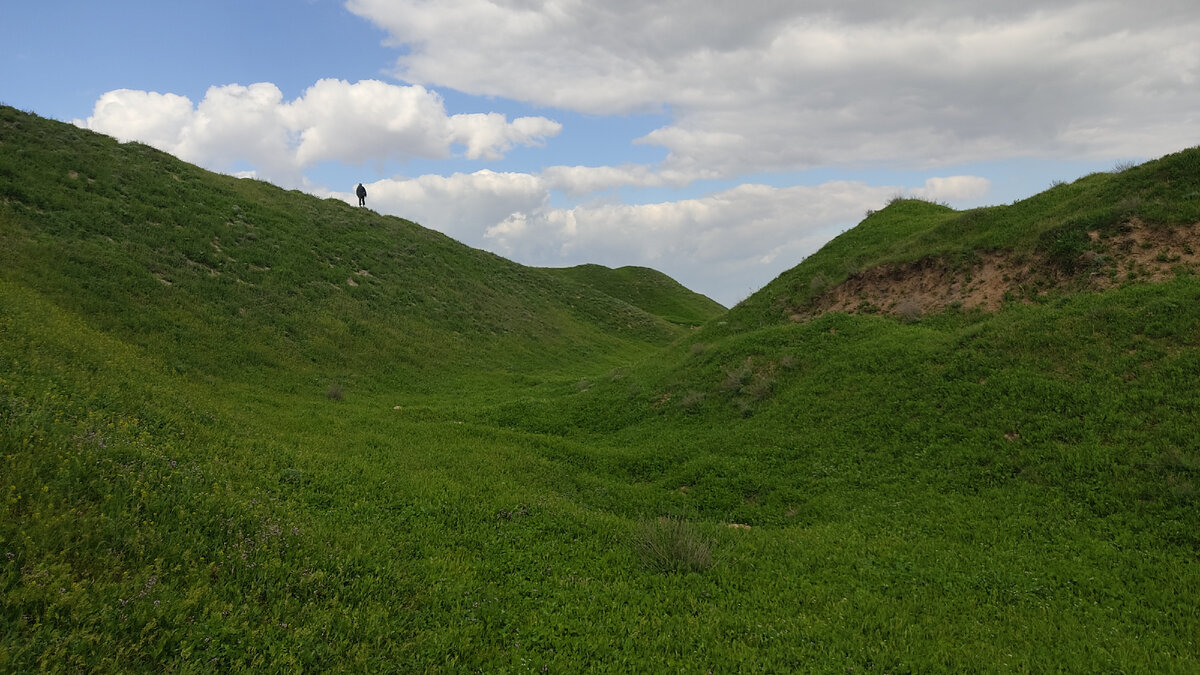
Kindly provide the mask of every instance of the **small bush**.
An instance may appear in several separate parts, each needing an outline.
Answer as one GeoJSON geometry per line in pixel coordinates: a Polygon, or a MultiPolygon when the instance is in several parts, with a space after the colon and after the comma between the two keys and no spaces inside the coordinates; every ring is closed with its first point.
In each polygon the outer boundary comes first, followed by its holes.
{"type": "Polygon", "coordinates": [[[726,376],[722,384],[723,390],[736,391],[740,391],[743,386],[750,380],[754,373],[748,362],[743,365],[730,368],[725,371],[726,376]]]}
{"type": "Polygon", "coordinates": [[[693,414],[700,412],[705,395],[701,392],[691,391],[682,398],[679,405],[686,413],[693,414]]]}
{"type": "Polygon", "coordinates": [[[810,281],[809,286],[810,294],[813,298],[821,295],[831,287],[832,283],[829,277],[822,272],[818,272],[810,281]]]}
{"type": "Polygon", "coordinates": [[[741,390],[742,394],[755,401],[761,401],[767,399],[772,394],[774,387],[774,378],[766,373],[759,373],[745,386],[741,390]]]}
{"type": "Polygon", "coordinates": [[[640,523],[634,536],[633,542],[634,550],[645,569],[665,574],[701,572],[713,567],[714,562],[712,553],[713,541],[703,536],[694,524],[679,516],[666,516],[640,523]]]}
{"type": "Polygon", "coordinates": [[[923,314],[921,306],[915,299],[909,298],[904,298],[895,306],[895,312],[904,323],[914,323],[919,321],[923,314]]]}

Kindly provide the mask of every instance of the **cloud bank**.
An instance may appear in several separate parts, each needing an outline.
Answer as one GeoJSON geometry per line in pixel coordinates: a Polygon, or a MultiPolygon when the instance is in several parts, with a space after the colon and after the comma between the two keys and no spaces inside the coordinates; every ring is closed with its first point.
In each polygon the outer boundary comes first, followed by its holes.
{"type": "Polygon", "coordinates": [[[601,139],[662,149],[666,159],[653,165],[543,165],[459,173],[391,178],[368,183],[372,208],[410,218],[462,240],[530,264],[651,265],[728,305],[753,291],[897,193],[956,203],[984,198],[990,183],[977,175],[938,175],[915,187],[832,180],[815,185],[770,188],[745,177],[820,169],[876,168],[969,173],[955,164],[1026,158],[1090,160],[1155,156],[1200,143],[1200,22],[1194,0],[1066,0],[1050,3],[1031,0],[917,0],[901,4],[872,0],[760,0],[735,5],[717,0],[346,0],[346,8],[384,30],[398,53],[393,72],[404,84],[321,80],[290,102],[273,83],[213,86],[198,104],[178,95],[119,89],[103,95],[82,125],[120,138],[141,140],[212,169],[253,174],[281,184],[334,195],[305,176],[323,162],[364,165],[408,158],[497,161],[517,149],[546,144],[562,132],[561,124],[544,116],[510,118],[492,111],[449,114],[436,88],[597,116],[653,112],[666,122],[636,138],[601,139]],[[701,179],[746,184],[669,203],[620,204],[620,187],[683,189],[701,179]]]}
{"type": "Polygon", "coordinates": [[[260,177],[290,185],[303,184],[302,171],[327,160],[353,164],[414,157],[435,159],[452,157],[456,152],[469,159],[497,159],[516,146],[538,145],[561,132],[561,124],[543,117],[523,117],[510,121],[498,113],[448,115],[441,96],[419,85],[402,86],[371,80],[354,83],[331,79],[319,80],[294,101],[284,101],[281,90],[272,83],[213,86],[197,106],[184,96],[124,89],[107,92],[95,104],[92,116],[75,124],[125,140],[139,140],[206,167],[229,172],[248,162],[260,177]]]}
{"type": "MultiPolygon", "coordinates": [[[[979,198],[990,188],[987,179],[971,176],[934,177],[917,188],[868,185],[862,182],[832,181],[815,186],[776,187],[748,184],[693,199],[649,204],[589,203],[569,208],[551,206],[551,191],[560,187],[559,166],[541,175],[484,171],[445,177],[432,175],[409,179],[386,179],[367,184],[369,203],[383,212],[398,213],[468,243],[532,265],[565,266],[591,262],[610,266],[643,265],[663,271],[685,285],[730,306],[818,249],[833,236],[862,219],[867,209],[880,208],[898,194],[938,201],[979,198]]],[[[334,193],[352,202],[350,193],[334,193]]]]}
{"type": "Polygon", "coordinates": [[[396,75],[404,80],[595,114],[669,110],[672,121],[638,141],[668,149],[667,169],[687,173],[707,171],[723,175],[884,162],[914,162],[929,166],[990,159],[1034,156],[1064,159],[1158,155],[1200,142],[1200,13],[1192,0],[1159,0],[1133,4],[1120,0],[1080,0],[1063,2],[918,0],[901,5],[873,0],[762,0],[734,5],[720,0],[474,0],[348,0],[346,7],[386,30],[407,51],[397,59],[396,75]]]}

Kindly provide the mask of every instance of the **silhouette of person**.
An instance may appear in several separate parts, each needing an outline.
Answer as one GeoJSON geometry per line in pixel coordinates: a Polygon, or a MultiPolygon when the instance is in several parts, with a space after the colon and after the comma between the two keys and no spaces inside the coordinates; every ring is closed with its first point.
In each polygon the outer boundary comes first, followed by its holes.
{"type": "Polygon", "coordinates": [[[356,194],[358,198],[359,202],[359,206],[365,207],[365,200],[367,192],[364,186],[360,182],[356,189],[356,194]]]}

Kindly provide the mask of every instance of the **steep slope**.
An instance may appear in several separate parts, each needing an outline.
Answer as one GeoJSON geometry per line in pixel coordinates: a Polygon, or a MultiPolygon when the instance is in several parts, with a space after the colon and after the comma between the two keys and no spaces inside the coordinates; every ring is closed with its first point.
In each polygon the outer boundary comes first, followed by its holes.
{"type": "Polygon", "coordinates": [[[1006,302],[1031,301],[1049,294],[1103,288],[1138,279],[1161,279],[1194,270],[1200,258],[1200,148],[1193,148],[1117,172],[1093,174],[1069,184],[1061,183],[1044,192],[1008,206],[985,207],[962,212],[920,200],[900,199],[868,217],[798,266],[786,272],[730,312],[729,323],[749,327],[807,318],[828,310],[882,312],[913,317],[955,306],[994,311],[1006,302]]]}
{"type": "Polygon", "coordinates": [[[690,291],[666,275],[648,268],[629,266],[613,269],[593,264],[550,270],[564,277],[595,288],[612,297],[620,299],[653,315],[661,317],[676,324],[698,326],[726,312],[724,307],[707,297],[690,291]]]}
{"type": "MultiPolygon", "coordinates": [[[[551,369],[584,359],[624,358],[664,344],[681,333],[675,325],[588,285],[569,283],[555,272],[524,267],[464,245],[407,221],[277,188],[265,183],[209,173],[136,142],[121,144],[107,137],[3,108],[0,119],[0,275],[35,290],[60,307],[83,316],[96,327],[169,358],[173,367],[229,376],[250,373],[309,371],[335,377],[376,375],[410,381],[418,372],[426,383],[446,380],[446,374],[466,371],[551,369]]],[[[677,286],[662,291],[663,302],[673,292],[690,303],[692,294],[677,286]]]]}

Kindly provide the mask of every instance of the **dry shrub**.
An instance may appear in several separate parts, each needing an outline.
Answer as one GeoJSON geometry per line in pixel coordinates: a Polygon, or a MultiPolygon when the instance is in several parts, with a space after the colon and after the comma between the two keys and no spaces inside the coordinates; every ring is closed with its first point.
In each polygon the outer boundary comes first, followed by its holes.
{"type": "Polygon", "coordinates": [[[713,541],[702,535],[696,525],[679,516],[665,516],[640,523],[633,539],[634,550],[643,566],[647,569],[665,574],[683,574],[705,571],[713,566],[713,541]]]}

